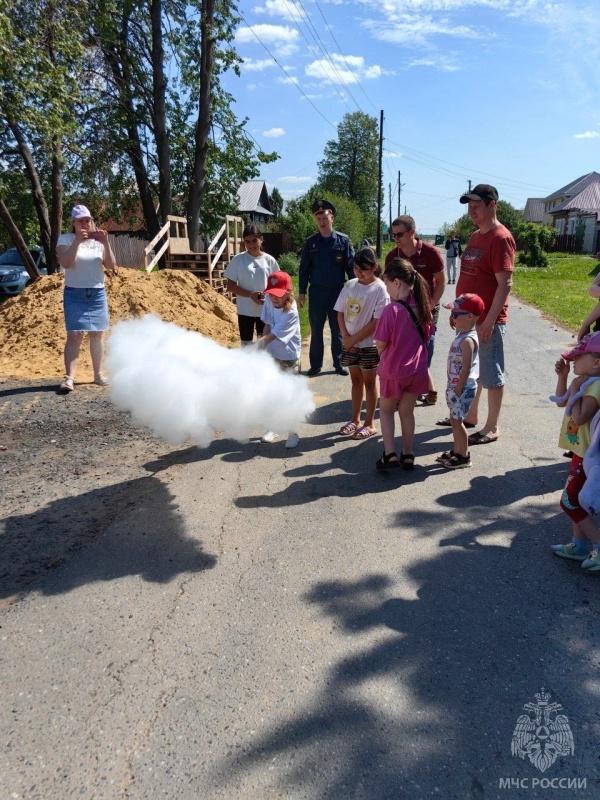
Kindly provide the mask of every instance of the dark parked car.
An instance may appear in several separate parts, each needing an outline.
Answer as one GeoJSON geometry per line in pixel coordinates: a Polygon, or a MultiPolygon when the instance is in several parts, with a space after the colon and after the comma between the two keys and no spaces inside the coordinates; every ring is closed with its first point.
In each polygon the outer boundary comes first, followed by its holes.
{"type": "MultiPolygon", "coordinates": [[[[0,256],[0,295],[6,295],[11,296],[19,294],[31,280],[30,276],[23,265],[18,252],[15,248],[10,248],[0,256]]],[[[36,247],[29,249],[34,261],[41,274],[47,275],[44,250],[41,248],[36,247]]]]}

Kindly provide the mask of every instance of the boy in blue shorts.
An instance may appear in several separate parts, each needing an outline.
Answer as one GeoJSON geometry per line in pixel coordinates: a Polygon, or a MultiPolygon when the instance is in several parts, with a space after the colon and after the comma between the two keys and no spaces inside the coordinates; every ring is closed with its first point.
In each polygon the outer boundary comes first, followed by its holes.
{"type": "Polygon", "coordinates": [[[451,322],[457,334],[450,347],[447,365],[447,381],[446,398],[453,435],[453,449],[438,456],[436,460],[446,468],[451,469],[470,468],[471,464],[468,436],[464,421],[475,398],[479,373],[479,345],[477,333],[475,329],[477,322],[485,307],[482,298],[475,294],[470,293],[461,295],[452,303],[443,306],[451,310],[451,322]]]}

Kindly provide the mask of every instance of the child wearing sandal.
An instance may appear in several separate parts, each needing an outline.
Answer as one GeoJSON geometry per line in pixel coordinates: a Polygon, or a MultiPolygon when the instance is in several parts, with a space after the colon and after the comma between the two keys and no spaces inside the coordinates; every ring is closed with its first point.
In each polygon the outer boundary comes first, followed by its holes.
{"type": "MultiPolygon", "coordinates": [[[[300,321],[290,276],[286,272],[277,271],[267,276],[267,285],[264,291],[265,299],[260,318],[264,324],[263,335],[257,340],[257,347],[264,349],[273,357],[283,371],[298,374],[300,370],[301,338],[300,321]]],[[[285,445],[286,448],[295,448],[299,442],[298,433],[289,431],[285,445]]],[[[273,431],[268,431],[260,438],[263,443],[273,443],[278,437],[273,431]]]]}
{"type": "Polygon", "coordinates": [[[477,320],[485,309],[484,301],[476,294],[461,294],[453,303],[444,304],[445,308],[451,309],[451,320],[457,334],[450,347],[447,365],[447,382],[446,398],[453,435],[453,448],[437,457],[436,462],[449,469],[471,468],[471,458],[468,446],[468,435],[464,420],[475,398],[479,373],[479,344],[476,329],[477,320]]]}
{"type": "Polygon", "coordinates": [[[582,562],[582,567],[593,572],[600,571],[600,529],[594,520],[582,506],[579,496],[587,480],[583,463],[590,441],[590,423],[600,409],[600,331],[586,337],[555,363],[555,370],[558,377],[556,392],[550,399],[565,410],[559,441],[559,448],[569,448],[573,453],[568,476],[560,503],[561,509],[572,519],[572,539],[570,543],[552,545],[553,552],[560,557],[582,562]],[[567,391],[567,380],[571,360],[575,377],[567,391]]]}
{"type": "Polygon", "coordinates": [[[355,278],[345,284],[334,306],[342,336],[342,352],[339,364],[349,368],[351,380],[351,399],[352,419],[341,427],[340,434],[359,440],[367,439],[377,433],[373,423],[378,398],[376,376],[376,370],[379,363],[379,356],[373,337],[376,325],[385,307],[390,301],[385,285],[379,278],[380,271],[374,251],[369,247],[363,247],[356,252],[353,263],[355,278]],[[365,401],[365,422],[361,425],[361,412],[364,395],[365,401]]]}
{"type": "Polygon", "coordinates": [[[429,382],[427,364],[427,344],[433,331],[430,294],[427,283],[407,259],[398,259],[391,262],[386,268],[383,278],[392,302],[383,310],[374,334],[375,343],[380,356],[380,363],[377,370],[380,380],[380,421],[384,446],[384,453],[376,463],[377,470],[388,470],[402,467],[407,470],[414,469],[413,445],[415,425],[414,410],[418,395],[428,392],[429,382]],[[402,451],[399,459],[395,451],[394,436],[394,416],[397,408],[399,414],[402,436],[402,451]]]}

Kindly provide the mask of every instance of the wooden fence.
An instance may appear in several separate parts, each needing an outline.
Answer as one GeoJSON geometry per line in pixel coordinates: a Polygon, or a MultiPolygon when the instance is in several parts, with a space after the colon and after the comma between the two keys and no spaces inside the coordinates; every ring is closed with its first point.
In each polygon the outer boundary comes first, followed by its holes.
{"type": "Polygon", "coordinates": [[[144,267],[145,263],[145,249],[148,244],[148,240],[132,237],[128,235],[117,235],[109,234],[109,241],[115,255],[117,266],[128,267],[139,269],[144,267]]]}

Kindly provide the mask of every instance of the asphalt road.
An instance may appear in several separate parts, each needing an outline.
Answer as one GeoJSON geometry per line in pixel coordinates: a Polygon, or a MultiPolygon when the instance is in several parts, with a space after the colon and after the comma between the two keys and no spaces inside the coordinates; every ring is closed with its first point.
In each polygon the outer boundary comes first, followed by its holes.
{"type": "MultiPolygon", "coordinates": [[[[569,539],[569,525],[557,506],[569,464],[556,446],[561,412],[546,400],[554,388],[554,360],[572,337],[513,299],[506,343],[508,377],[500,441],[473,449],[473,469],[448,472],[437,466],[433,457],[450,443],[449,431],[435,425],[445,406],[418,409],[415,473],[378,474],[373,466],[382,449],[379,438],[355,443],[336,434],[348,416],[350,380],[326,372],[312,381],[319,408],[302,430],[299,449],[286,452],[282,441],[271,445],[217,440],[206,450],[168,447],[148,469],[146,488],[104,534],[36,584],[0,616],[1,726],[0,798],[124,798],[186,800],[212,798],[342,800],[597,797],[600,676],[599,577],[585,574],[578,564],[551,556],[548,545],[569,539]],[[543,770],[510,753],[516,721],[543,686],[564,709],[575,747],[543,770]]],[[[443,314],[433,362],[441,399],[450,333],[443,314]]]]}

